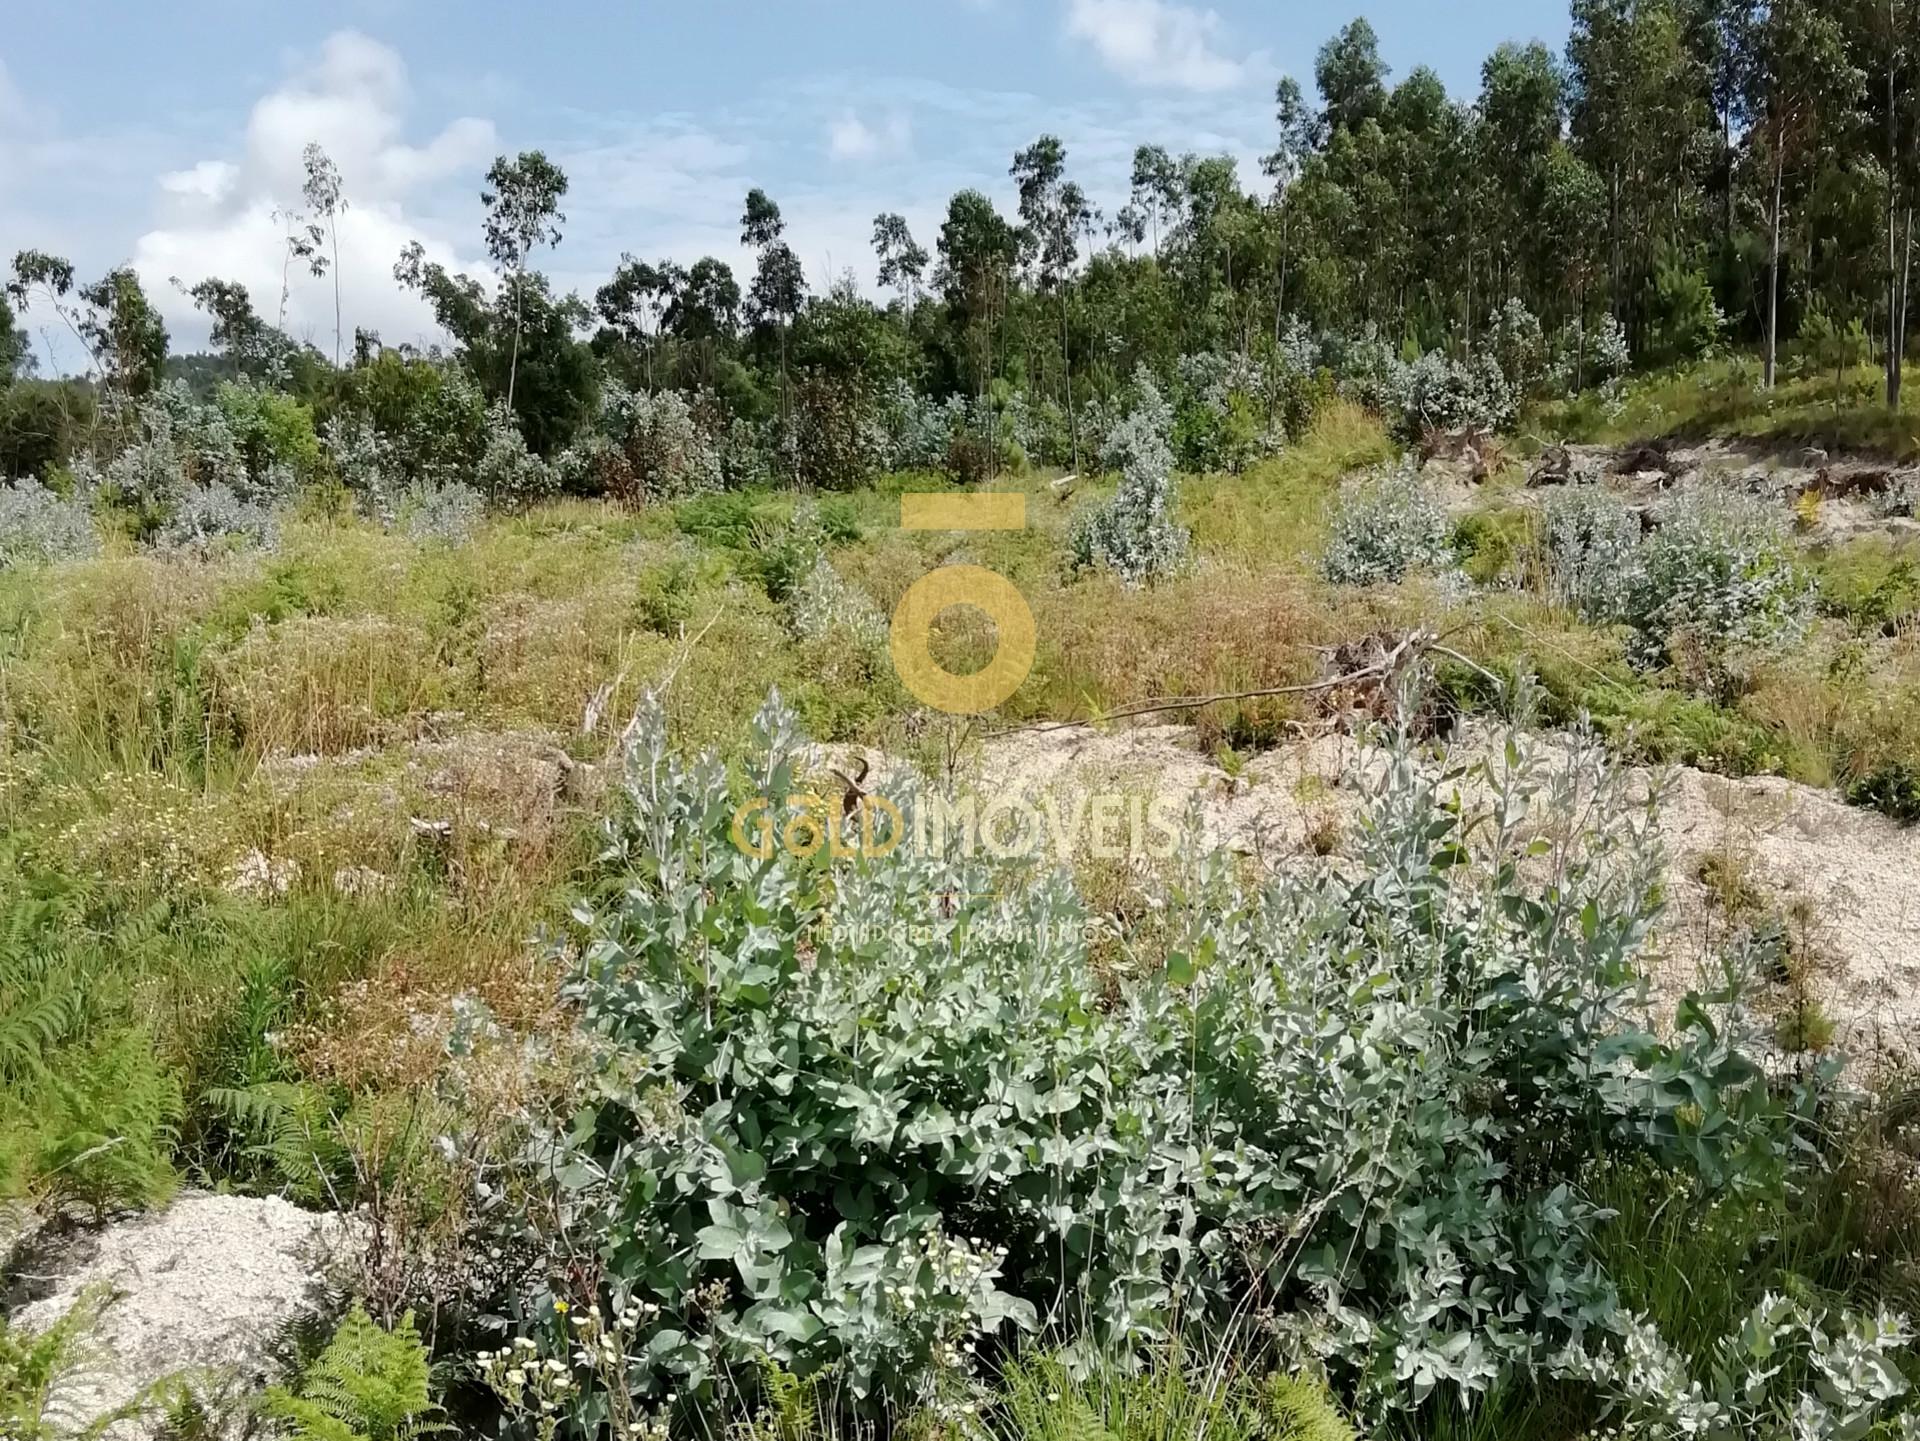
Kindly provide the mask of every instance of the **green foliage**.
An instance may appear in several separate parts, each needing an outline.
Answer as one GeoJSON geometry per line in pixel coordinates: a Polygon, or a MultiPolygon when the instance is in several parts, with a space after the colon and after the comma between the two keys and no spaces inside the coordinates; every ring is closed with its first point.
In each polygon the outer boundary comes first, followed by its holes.
{"type": "Polygon", "coordinates": [[[453,1429],[438,1420],[438,1408],[431,1399],[428,1357],[410,1312],[390,1331],[381,1328],[357,1303],[342,1321],[329,1345],[305,1370],[296,1388],[271,1387],[264,1403],[264,1413],[283,1424],[295,1441],[402,1441],[453,1429]]]}
{"type": "Polygon", "coordinates": [[[1411,460],[1374,471],[1360,481],[1343,489],[1320,566],[1328,581],[1345,585],[1373,585],[1400,581],[1412,572],[1438,570],[1452,561],[1452,531],[1444,508],[1411,460]]]}
{"type": "Polygon", "coordinates": [[[1920,822],[1920,766],[1904,760],[1895,760],[1884,764],[1852,784],[1848,791],[1848,802],[1875,810],[1904,823],[1920,822]]]}
{"type": "Polygon", "coordinates": [[[1920,611],[1920,569],[1909,549],[1877,536],[1850,540],[1815,557],[1812,562],[1822,613],[1843,619],[1864,630],[1887,629],[1920,611]]]}
{"type": "Polygon", "coordinates": [[[80,930],[82,911],[71,887],[35,883],[18,873],[0,884],[0,1135],[0,1195],[25,1191],[91,1208],[97,1214],[122,1206],[146,1205],[163,1198],[172,1188],[171,1146],[181,1103],[177,1082],[154,1055],[151,1037],[137,1030],[118,1031],[93,1024],[102,1007],[101,978],[80,930]]]}
{"type": "Polygon", "coordinates": [[[1643,665],[1675,664],[1719,695],[1735,692],[1755,660],[1790,648],[1805,632],[1812,613],[1813,590],[1801,568],[1780,515],[1760,502],[1735,493],[1699,486],[1678,493],[1662,505],[1655,530],[1642,547],[1626,603],[1627,618],[1635,632],[1633,655],[1643,665]]]}
{"type": "Polygon", "coordinates": [[[146,1409],[147,1397],[109,1410],[83,1427],[73,1424],[63,1389],[84,1383],[99,1364],[91,1334],[109,1297],[100,1291],[84,1292],[58,1320],[39,1333],[28,1333],[0,1318],[0,1436],[16,1441],[90,1441],[139,1416],[146,1409]]]}
{"type": "Polygon", "coordinates": [[[1452,549],[1460,557],[1462,569],[1477,584],[1484,586],[1511,585],[1521,578],[1526,563],[1533,526],[1532,518],[1526,510],[1515,507],[1472,511],[1455,525],[1451,540],[1452,549]]]}
{"type": "MultiPolygon", "coordinates": [[[[616,905],[585,910],[580,998],[601,1045],[594,1094],[551,1161],[577,1231],[599,1250],[616,1311],[642,1296],[663,1308],[630,1384],[698,1389],[763,1356],[804,1375],[832,1366],[853,1397],[923,1398],[946,1355],[977,1334],[1058,1324],[1125,1347],[1165,1337],[1176,1296],[1195,1308],[1269,1287],[1288,1334],[1316,1348],[1374,1404],[1406,1390],[1476,1392],[1611,1313],[1606,1282],[1583,1248],[1597,1214],[1578,1193],[1579,1170],[1604,1148],[1642,1150],[1710,1185],[1759,1184],[1781,1172],[1788,1120],[1731,1034],[1692,1003],[1670,1043],[1635,1024],[1636,948],[1652,916],[1655,862],[1641,827],[1610,798],[1623,782],[1588,761],[1546,783],[1600,795],[1588,844],[1536,895],[1517,867],[1520,832],[1492,836],[1494,891],[1463,874],[1466,827],[1405,755],[1386,779],[1357,842],[1358,881],[1242,891],[1223,870],[1200,861],[1175,891],[1125,1007],[1096,1010],[1078,899],[1059,876],[942,851],[836,865],[829,887],[818,860],[744,854],[729,837],[737,801],[717,763],[683,764],[666,749],[657,717],[642,719],[627,760],[629,814],[609,834],[616,905]]],[[[783,816],[796,741],[781,710],[766,711],[745,773],[783,816]]],[[[1497,795],[1534,785],[1523,764],[1482,777],[1497,795]]]]}
{"type": "Polygon", "coordinates": [[[1075,565],[1109,567],[1131,586],[1163,578],[1176,569],[1186,555],[1190,536],[1178,522],[1172,454],[1168,442],[1173,413],[1145,369],[1134,377],[1135,406],[1109,433],[1103,446],[1102,463],[1121,472],[1120,484],[1111,501],[1076,515],[1069,542],[1075,565]]]}
{"type": "Polygon", "coordinates": [[[65,466],[81,448],[95,424],[96,402],[92,388],[70,381],[17,380],[0,388],[0,478],[37,478],[49,481],[58,469],[65,466]]]}
{"type": "Polygon", "coordinates": [[[1264,1377],[1244,1372],[1240,1358],[1224,1349],[1205,1363],[1177,1347],[1154,1348],[1138,1365],[1103,1357],[1086,1366],[1054,1352],[1021,1354],[1001,1374],[988,1425],[996,1441],[1180,1441],[1201,1436],[1226,1441],[1354,1441],[1355,1433],[1321,1385],[1310,1379],[1277,1373],[1264,1377]]]}
{"type": "Polygon", "coordinates": [[[1671,256],[1663,258],[1655,269],[1652,298],[1651,335],[1643,360],[1652,365],[1690,363],[1704,358],[1716,345],[1726,324],[1706,275],[1697,268],[1687,267],[1671,256]]]}
{"type": "Polygon", "coordinates": [[[1604,625],[1626,618],[1640,563],[1641,521],[1619,499],[1595,487],[1570,487],[1557,491],[1548,499],[1543,512],[1543,550],[1548,591],[1553,600],[1591,622],[1604,625]]]}

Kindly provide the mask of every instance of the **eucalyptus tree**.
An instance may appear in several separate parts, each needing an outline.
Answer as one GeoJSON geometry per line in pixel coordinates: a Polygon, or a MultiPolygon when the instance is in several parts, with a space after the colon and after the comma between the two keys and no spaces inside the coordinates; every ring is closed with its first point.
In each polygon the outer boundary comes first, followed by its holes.
{"type": "Polygon", "coordinates": [[[1849,62],[1841,27],[1832,15],[1800,0],[1773,0],[1756,30],[1748,109],[1752,119],[1751,139],[1767,165],[1770,177],[1768,289],[1765,326],[1764,385],[1771,390],[1776,379],[1782,234],[1786,177],[1809,155],[1825,124],[1835,124],[1861,97],[1865,76],[1849,62]]]}
{"type": "Polygon", "coordinates": [[[4,294],[0,294],[0,386],[7,385],[16,375],[30,372],[32,358],[25,333],[18,328],[12,308],[4,294]]]}
{"type": "Polygon", "coordinates": [[[1277,345],[1281,335],[1287,288],[1287,268],[1291,253],[1291,231],[1294,209],[1289,193],[1320,142],[1320,123],[1309,107],[1299,82],[1288,74],[1278,81],[1275,94],[1276,148],[1261,160],[1264,172],[1274,184],[1270,209],[1278,221],[1274,315],[1274,338],[1277,345]]]}
{"type": "Polygon", "coordinates": [[[596,291],[594,305],[599,318],[622,343],[641,356],[648,391],[656,387],[654,341],[672,299],[677,270],[669,263],[658,267],[624,252],[609,281],[596,291]]]}
{"type": "Polygon", "coordinates": [[[1866,75],[1862,148],[1871,143],[1877,151],[1882,189],[1885,394],[1889,409],[1899,409],[1906,335],[1907,293],[1911,271],[1914,199],[1920,188],[1920,82],[1920,0],[1849,0],[1842,13],[1855,63],[1866,75]]]}
{"type": "Polygon", "coordinates": [[[1387,97],[1385,82],[1389,72],[1379,53],[1377,34],[1365,18],[1355,18],[1329,39],[1317,53],[1314,76],[1324,104],[1324,120],[1329,130],[1354,129],[1367,119],[1378,118],[1385,108],[1387,97]]]}
{"type": "Polygon", "coordinates": [[[783,418],[791,419],[791,394],[787,358],[789,331],[807,296],[804,266],[783,237],[785,225],[778,205],[761,189],[756,187],[747,194],[741,222],[741,244],[758,251],[756,272],[748,293],[748,313],[756,324],[771,324],[777,332],[781,381],[783,418]]]}
{"type": "Polygon", "coordinates": [[[923,279],[930,257],[926,249],[915,240],[904,217],[896,213],[883,213],[875,218],[872,242],[879,263],[878,276],[880,285],[901,290],[909,319],[913,311],[915,291],[923,279]]]}
{"type": "Polygon", "coordinates": [[[1501,44],[1483,64],[1479,116],[1484,132],[1486,178],[1493,206],[1493,233],[1499,238],[1495,248],[1509,274],[1503,290],[1509,295],[1523,289],[1536,313],[1545,310],[1553,294],[1545,237],[1535,222],[1542,211],[1550,155],[1563,136],[1564,84],[1560,66],[1546,47],[1536,42],[1527,46],[1501,44]],[[1524,277],[1524,287],[1515,287],[1512,271],[1524,277]]]}
{"type": "Polygon", "coordinates": [[[481,198],[485,209],[484,234],[490,256],[501,266],[513,298],[514,331],[506,397],[508,408],[513,408],[523,324],[523,302],[529,258],[536,248],[558,246],[566,218],[557,207],[569,188],[567,178],[540,150],[522,152],[514,161],[499,155],[489,170],[481,198]]]}
{"type": "Polygon", "coordinates": [[[47,305],[63,320],[89,359],[89,374],[97,374],[110,395],[133,399],[151,391],[162,378],[168,349],[166,325],[130,266],[119,266],[92,284],[78,285],[72,263],[45,252],[29,250],[17,253],[6,294],[12,305],[24,313],[35,303],[47,305]]]}
{"type": "Polygon", "coordinates": [[[1132,166],[1130,203],[1151,234],[1154,256],[1159,257],[1161,249],[1161,232],[1180,214],[1184,189],[1180,165],[1163,146],[1147,144],[1139,146],[1135,152],[1132,166]]]}
{"type": "Polygon", "coordinates": [[[274,377],[292,348],[287,338],[257,315],[247,288],[238,282],[209,277],[184,290],[196,307],[211,317],[210,344],[233,361],[242,373],[258,377],[274,377]]]}
{"type": "Polygon", "coordinates": [[[1079,469],[1078,435],[1074,412],[1069,303],[1073,268],[1079,257],[1079,240],[1093,220],[1093,210],[1079,184],[1065,180],[1066,149],[1057,136],[1045,135],[1015,155],[1010,171],[1017,184],[1024,230],[1042,288],[1055,292],[1059,300],[1063,398],[1068,418],[1073,468],[1079,469]]]}
{"type": "Polygon", "coordinates": [[[306,233],[298,251],[307,261],[316,280],[332,271],[335,314],[335,365],[339,367],[342,357],[342,336],[341,278],[338,260],[338,217],[348,209],[340,170],[319,144],[310,142],[303,150],[303,198],[306,204],[306,233]]]}
{"type": "Polygon", "coordinates": [[[152,391],[162,380],[168,349],[168,336],[162,317],[147,295],[134,269],[123,265],[76,292],[85,307],[79,329],[100,360],[107,385],[128,397],[139,397],[152,391]]]}
{"type": "Polygon", "coordinates": [[[673,266],[666,267],[667,303],[661,322],[680,344],[690,347],[700,358],[702,383],[712,384],[720,349],[732,342],[739,329],[742,298],[740,287],[729,265],[711,255],[697,261],[683,272],[673,266]]]}
{"type": "Polygon", "coordinates": [[[1648,277],[1661,247],[1681,247],[1698,232],[1701,157],[1710,151],[1710,89],[1701,58],[1689,47],[1687,30],[1673,0],[1572,0],[1573,26],[1567,49],[1567,79],[1572,137],[1580,156],[1601,176],[1607,192],[1608,287],[1613,311],[1632,334],[1638,326],[1648,277]]]}
{"type": "Polygon", "coordinates": [[[73,298],[75,271],[71,261],[39,250],[22,250],[14,256],[11,276],[5,287],[5,294],[15,312],[25,315],[37,304],[51,311],[62,321],[88,358],[92,373],[93,352],[80,330],[80,312],[73,298]]]}
{"type": "Polygon", "coordinates": [[[1003,302],[1018,247],[1014,231],[983,192],[970,188],[953,195],[937,244],[942,263],[936,278],[946,298],[950,315],[977,338],[976,389],[981,399],[990,443],[992,423],[991,383],[994,370],[993,329],[996,307],[1003,302]]]}

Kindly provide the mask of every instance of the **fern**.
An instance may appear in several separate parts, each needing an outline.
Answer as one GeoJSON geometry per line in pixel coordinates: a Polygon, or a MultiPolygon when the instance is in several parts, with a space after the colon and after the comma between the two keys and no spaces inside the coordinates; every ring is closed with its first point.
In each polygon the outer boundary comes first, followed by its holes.
{"type": "MultiPolygon", "coordinates": [[[[43,1074],[47,1056],[76,1030],[84,1013],[86,989],[68,948],[60,943],[59,931],[66,912],[59,895],[29,894],[22,885],[0,892],[0,1083],[17,1082],[43,1074]]],[[[12,868],[18,858],[10,852],[0,854],[0,863],[12,868]]]]}
{"type": "Polygon", "coordinates": [[[391,1332],[381,1329],[357,1303],[342,1321],[331,1342],[306,1371],[296,1392],[280,1386],[267,1391],[266,1414],[286,1423],[293,1441],[401,1441],[453,1429],[440,1420],[430,1394],[430,1371],[425,1348],[409,1311],[391,1332]]]}
{"type": "Polygon", "coordinates": [[[128,1031],[103,1044],[84,1050],[68,1048],[58,1071],[47,1073],[37,1107],[40,1134],[46,1138],[33,1161],[38,1183],[54,1200],[75,1202],[91,1208],[97,1217],[118,1206],[148,1206],[167,1198],[175,1180],[170,1158],[180,1099],[178,1084],[155,1056],[152,1041],[144,1032],[128,1031]]]}
{"type": "Polygon", "coordinates": [[[201,1102],[243,1137],[242,1155],[265,1166],[286,1183],[296,1199],[321,1204],[331,1200],[334,1176],[347,1162],[329,1096],[315,1088],[293,1082],[268,1081],[241,1088],[214,1087],[202,1093],[201,1102]]]}
{"type": "Polygon", "coordinates": [[[1272,1423],[1266,1434],[1274,1441],[1356,1441],[1356,1433],[1329,1397],[1324,1387],[1311,1379],[1276,1374],[1267,1382],[1264,1408],[1272,1423]]]}
{"type": "Polygon", "coordinates": [[[80,1426],[72,1424],[57,1396],[68,1384],[85,1381],[94,1358],[88,1342],[108,1295],[103,1289],[92,1289],[82,1293],[64,1315],[43,1331],[30,1334],[12,1327],[0,1316],[0,1436],[10,1441],[62,1441],[66,1438],[97,1438],[116,1425],[146,1411],[150,1398],[145,1394],[80,1426]]]}

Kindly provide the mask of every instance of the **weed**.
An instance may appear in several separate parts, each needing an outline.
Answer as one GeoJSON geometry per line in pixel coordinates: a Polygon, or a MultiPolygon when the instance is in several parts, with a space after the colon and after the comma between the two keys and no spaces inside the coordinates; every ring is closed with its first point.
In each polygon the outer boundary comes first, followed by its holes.
{"type": "Polygon", "coordinates": [[[1796,1001],[1779,1017],[1774,1030],[1775,1043],[1785,1052],[1794,1055],[1823,1052],[1831,1048],[1836,1032],[1836,1023],[1819,1002],[1811,997],[1802,997],[1796,1001]]]}

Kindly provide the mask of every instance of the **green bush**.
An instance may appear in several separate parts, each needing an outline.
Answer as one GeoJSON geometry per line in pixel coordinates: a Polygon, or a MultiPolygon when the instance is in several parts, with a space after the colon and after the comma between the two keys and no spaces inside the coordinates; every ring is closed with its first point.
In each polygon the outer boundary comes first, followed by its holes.
{"type": "Polygon", "coordinates": [[[1452,560],[1452,532],[1444,507],[1410,460],[1376,470],[1358,484],[1343,489],[1322,560],[1322,573],[1335,584],[1368,585],[1398,582],[1412,572],[1442,569],[1452,560]]]}
{"type": "Polygon", "coordinates": [[[437,1420],[438,1407],[431,1401],[428,1357],[410,1312],[390,1331],[381,1328],[357,1303],[348,1313],[324,1351],[305,1370],[296,1389],[275,1386],[266,1394],[264,1413],[281,1424],[293,1441],[403,1441],[453,1429],[437,1420]]]}
{"type": "Polygon", "coordinates": [[[1175,1348],[1157,1348],[1142,1364],[1125,1368],[1109,1362],[1086,1363],[1049,1353],[1021,1356],[1003,1372],[989,1425],[998,1441],[1172,1441],[1205,1437],[1212,1441],[1354,1441],[1355,1433],[1319,1383],[1278,1373],[1264,1378],[1243,1373],[1232,1354],[1221,1354],[1205,1364],[1175,1348]]]}
{"type": "Polygon", "coordinates": [[[1873,809],[1904,823],[1920,822],[1920,767],[1905,761],[1890,761],[1858,780],[1848,789],[1848,800],[1853,804],[1873,809]]]}
{"type": "Polygon", "coordinates": [[[1554,601],[1593,623],[1606,624],[1625,618],[1638,571],[1641,530],[1639,519],[1619,499],[1595,487],[1568,487],[1555,492],[1543,506],[1544,560],[1549,594],[1554,601]]]}
{"type": "Polygon", "coordinates": [[[1788,650],[1804,635],[1813,613],[1814,592],[1780,516],[1763,502],[1738,494],[1698,485],[1678,492],[1660,507],[1656,529],[1643,545],[1626,599],[1626,617],[1635,632],[1632,654],[1642,666],[1674,665],[1720,696],[1737,691],[1755,660],[1788,650]]]}
{"type": "MultiPolygon", "coordinates": [[[[1569,1344],[1598,1372],[1629,1333],[1583,1240],[1596,1216],[1577,1190],[1581,1167],[1602,1150],[1640,1151],[1716,1187],[1778,1176],[1789,1141],[1787,1117],[1731,1033],[1690,1007],[1672,1041],[1658,1042],[1637,1024],[1638,947],[1652,916],[1658,864],[1612,773],[1590,749],[1550,786],[1597,800],[1589,841],[1548,877],[1522,878],[1523,832],[1491,836],[1491,886],[1462,865],[1479,820],[1454,810],[1404,751],[1372,800],[1352,883],[1285,880],[1248,893],[1214,862],[1197,860],[1172,895],[1123,1005],[1098,1007],[1081,903],[1063,877],[1013,863],[910,850],[857,862],[743,854],[730,836],[739,796],[716,761],[687,765],[667,750],[657,713],[643,717],[626,762],[628,815],[611,830],[605,904],[582,908],[584,960],[575,992],[601,1049],[579,1119],[550,1159],[575,1243],[594,1254],[605,1288],[560,1298],[621,1314],[640,1304],[660,1313],[634,1344],[623,1384],[637,1397],[706,1389],[767,1359],[802,1376],[830,1369],[849,1396],[926,1401],[969,1342],[1044,1325],[1125,1349],[1165,1338],[1172,1319],[1259,1295],[1292,1341],[1315,1350],[1372,1405],[1448,1387],[1469,1395],[1569,1344]]],[[[799,739],[777,705],[758,720],[759,751],[741,773],[783,815],[799,739]]],[[[565,1325],[534,1296],[527,1299],[533,1342],[566,1364],[565,1325]]],[[[1524,766],[1483,777],[1499,797],[1535,783],[1524,766]]]]}

